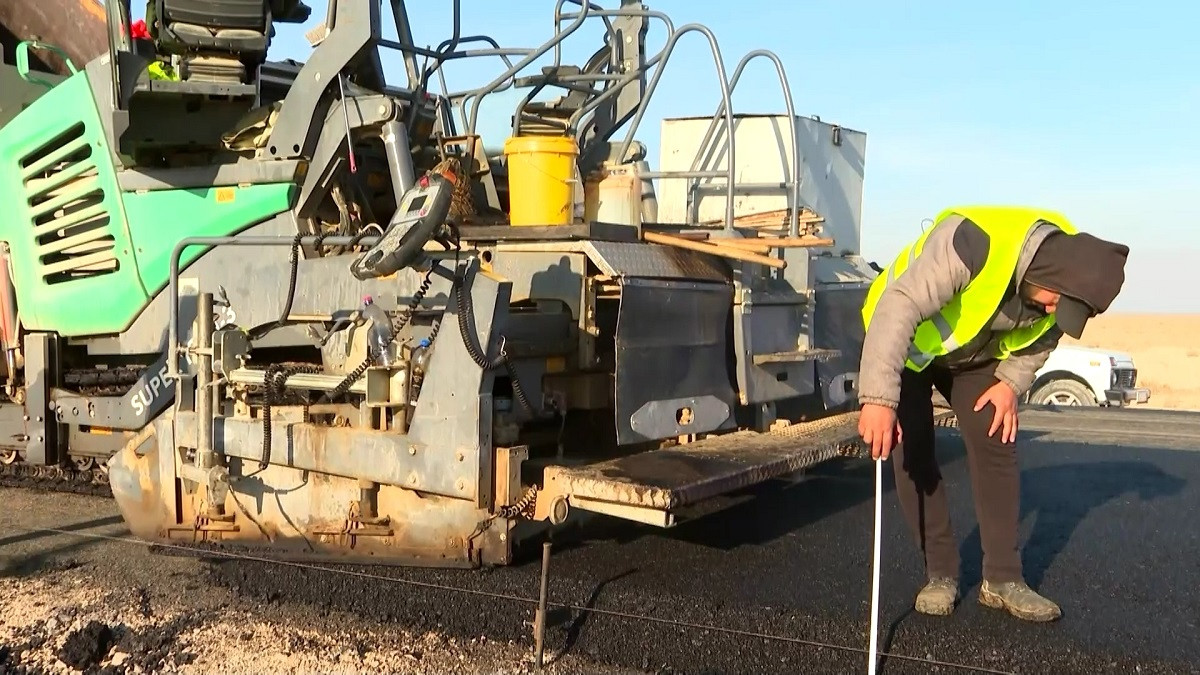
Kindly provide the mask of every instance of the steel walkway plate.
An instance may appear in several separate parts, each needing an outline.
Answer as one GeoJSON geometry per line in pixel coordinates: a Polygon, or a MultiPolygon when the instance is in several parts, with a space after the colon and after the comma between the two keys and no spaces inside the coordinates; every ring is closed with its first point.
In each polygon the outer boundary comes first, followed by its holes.
{"type": "Polygon", "coordinates": [[[692,443],[649,451],[593,464],[569,467],[555,465],[545,468],[546,488],[568,497],[575,506],[588,510],[597,502],[658,511],[669,511],[785,475],[841,455],[856,455],[861,442],[858,435],[858,415],[856,411],[814,421],[795,424],[764,433],[741,431],[711,437],[692,443]]]}

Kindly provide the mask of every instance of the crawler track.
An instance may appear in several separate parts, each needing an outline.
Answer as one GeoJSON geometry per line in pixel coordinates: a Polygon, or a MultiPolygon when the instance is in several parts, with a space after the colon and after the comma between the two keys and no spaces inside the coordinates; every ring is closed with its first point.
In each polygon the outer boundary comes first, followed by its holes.
{"type": "Polygon", "coordinates": [[[79,469],[73,466],[38,466],[18,462],[10,464],[0,463],[0,486],[9,487],[19,487],[47,492],[83,494],[108,497],[112,496],[107,474],[98,464],[96,468],[86,469],[79,469]]]}

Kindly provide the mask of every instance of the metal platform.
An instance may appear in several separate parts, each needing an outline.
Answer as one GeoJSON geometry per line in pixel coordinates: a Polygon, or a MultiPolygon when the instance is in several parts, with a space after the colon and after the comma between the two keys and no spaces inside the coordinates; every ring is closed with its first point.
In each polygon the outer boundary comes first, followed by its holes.
{"type": "Polygon", "coordinates": [[[858,412],[851,412],[815,421],[795,424],[762,434],[745,431],[715,436],[692,443],[650,451],[593,464],[571,467],[553,465],[545,469],[545,489],[566,499],[571,507],[663,527],[672,527],[677,520],[673,511],[809,467],[836,457],[857,454],[860,441],[857,428],[858,412]]]}

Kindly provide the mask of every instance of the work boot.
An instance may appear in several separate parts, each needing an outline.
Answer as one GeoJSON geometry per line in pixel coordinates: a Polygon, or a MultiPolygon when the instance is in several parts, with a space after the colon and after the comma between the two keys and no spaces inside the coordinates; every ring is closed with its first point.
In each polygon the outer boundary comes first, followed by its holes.
{"type": "Polygon", "coordinates": [[[958,595],[958,587],[957,580],[947,577],[933,578],[923,587],[916,597],[915,608],[918,612],[931,615],[945,616],[952,614],[958,595]]]}
{"type": "Polygon", "coordinates": [[[1028,621],[1041,622],[1053,621],[1061,617],[1061,610],[1058,605],[1034,591],[1024,582],[991,583],[985,580],[981,585],[979,593],[979,602],[988,607],[1006,610],[1015,617],[1028,621]]]}

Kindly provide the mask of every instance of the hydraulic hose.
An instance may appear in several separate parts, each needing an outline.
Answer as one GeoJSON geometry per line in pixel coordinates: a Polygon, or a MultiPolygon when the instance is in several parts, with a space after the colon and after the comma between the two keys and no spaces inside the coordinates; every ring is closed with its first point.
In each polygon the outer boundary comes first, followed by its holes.
{"type": "Polygon", "coordinates": [[[456,272],[453,283],[460,335],[469,355],[476,364],[486,371],[503,366],[509,376],[514,396],[525,411],[536,418],[537,413],[530,403],[519,381],[515,368],[508,358],[502,338],[499,353],[495,359],[489,361],[476,341],[471,329],[473,313],[468,293],[464,291],[462,272],[456,272]]]}

